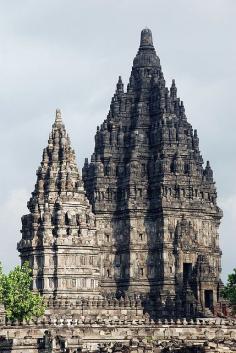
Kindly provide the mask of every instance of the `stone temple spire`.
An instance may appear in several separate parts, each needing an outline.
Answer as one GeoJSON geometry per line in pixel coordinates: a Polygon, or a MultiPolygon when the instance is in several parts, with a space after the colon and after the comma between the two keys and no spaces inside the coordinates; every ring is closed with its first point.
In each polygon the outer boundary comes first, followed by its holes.
{"type": "Polygon", "coordinates": [[[67,191],[75,192],[75,191],[83,193],[82,188],[80,191],[79,187],[81,183],[75,157],[75,153],[70,144],[70,140],[63,123],[60,110],[57,110],[54,124],[52,126],[52,130],[49,136],[48,145],[44,150],[41,165],[38,169],[37,174],[37,182],[33,193],[29,203],[30,210],[33,210],[35,205],[38,203],[40,207],[44,206],[44,201],[51,205],[56,201],[58,197],[64,197],[67,191]]]}
{"type": "Polygon", "coordinates": [[[113,97],[110,111],[107,118],[96,133],[94,153],[90,164],[86,163],[83,170],[83,178],[87,194],[97,217],[97,222],[104,227],[104,239],[101,245],[102,276],[101,285],[105,292],[128,293],[140,293],[157,301],[153,308],[145,308],[151,312],[160,310],[166,300],[167,307],[169,299],[184,298],[178,310],[187,310],[186,288],[190,286],[194,299],[191,305],[191,311],[198,310],[198,304],[203,309],[216,303],[220,268],[220,250],[218,244],[218,226],[222,214],[216,202],[217,196],[211,168],[208,162],[204,169],[197,133],[188,121],[183,103],[177,95],[177,89],[174,79],[169,90],[166,85],[159,58],[156,53],[150,29],[145,28],[141,33],[140,45],[134,60],[127,91],[113,97]],[[202,275],[197,270],[197,264],[204,253],[211,269],[203,284],[200,279],[202,275]],[[212,298],[209,305],[207,295],[212,298]]]}
{"type": "Polygon", "coordinates": [[[22,217],[22,239],[17,246],[23,261],[29,261],[33,269],[33,287],[48,296],[69,295],[74,299],[77,295],[94,294],[98,289],[98,266],[99,260],[96,233],[95,217],[92,212],[83,187],[83,183],[80,177],[76,163],[75,153],[71,146],[69,137],[63,124],[60,110],[56,110],[56,115],[48,141],[48,145],[44,150],[41,164],[37,171],[37,181],[28,206],[31,213],[22,217]]]}

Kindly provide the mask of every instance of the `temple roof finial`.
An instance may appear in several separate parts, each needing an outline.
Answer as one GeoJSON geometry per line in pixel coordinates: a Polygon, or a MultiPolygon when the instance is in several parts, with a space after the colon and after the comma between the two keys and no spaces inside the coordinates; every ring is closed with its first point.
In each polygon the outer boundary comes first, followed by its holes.
{"type": "Polygon", "coordinates": [[[116,86],[116,93],[124,93],[124,87],[121,76],[119,76],[117,85],[116,86]]]}
{"type": "Polygon", "coordinates": [[[153,46],[152,33],[150,29],[146,27],[147,28],[145,28],[141,31],[140,48],[153,48],[153,46]]]}
{"type": "MultiPolygon", "coordinates": [[[[133,68],[140,67],[160,67],[160,60],[155,51],[155,49],[153,45],[152,33],[150,29],[148,28],[144,28],[141,32],[140,44],[138,52],[133,62],[133,68]]],[[[133,86],[130,79],[130,84],[129,88],[133,86]]],[[[131,78],[132,80],[132,76],[131,74],[131,78]]]]}
{"type": "Polygon", "coordinates": [[[61,124],[62,124],[61,110],[60,109],[56,109],[56,113],[55,122],[56,125],[61,124]]]}

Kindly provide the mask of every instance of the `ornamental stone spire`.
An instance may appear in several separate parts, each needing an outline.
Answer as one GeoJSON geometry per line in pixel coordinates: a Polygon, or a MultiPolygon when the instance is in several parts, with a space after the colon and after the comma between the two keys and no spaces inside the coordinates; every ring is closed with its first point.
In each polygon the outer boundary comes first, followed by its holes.
{"type": "Polygon", "coordinates": [[[33,287],[48,297],[69,296],[71,300],[79,295],[93,295],[98,293],[100,261],[96,230],[96,220],[85,194],[82,181],[80,177],[76,163],[75,153],[71,146],[69,137],[63,124],[60,110],[56,110],[56,115],[48,141],[48,145],[44,150],[41,164],[37,171],[37,181],[28,205],[30,213],[22,217],[22,240],[18,243],[18,248],[22,261],[29,261],[33,271],[33,287]]]}
{"type": "Polygon", "coordinates": [[[169,91],[165,81],[157,54],[153,45],[152,35],[150,29],[144,29],[141,33],[140,46],[134,61],[126,92],[118,81],[116,92],[112,99],[110,109],[107,118],[98,129],[95,138],[95,149],[89,164],[87,160],[82,172],[87,195],[91,203],[99,225],[105,227],[101,245],[102,277],[101,284],[102,292],[114,292],[118,297],[131,293],[141,293],[145,309],[154,317],[165,315],[174,310],[179,314],[193,316],[212,308],[218,302],[221,251],[218,240],[218,229],[222,213],[216,202],[217,195],[210,163],[205,166],[199,148],[199,140],[196,132],[187,120],[183,102],[178,98],[176,85],[174,79],[169,91]]]}

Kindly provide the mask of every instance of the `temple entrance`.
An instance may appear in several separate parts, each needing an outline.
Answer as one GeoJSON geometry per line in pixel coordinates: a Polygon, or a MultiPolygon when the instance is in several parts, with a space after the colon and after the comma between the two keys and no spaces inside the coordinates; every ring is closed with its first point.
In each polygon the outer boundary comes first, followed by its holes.
{"type": "Polygon", "coordinates": [[[184,283],[185,283],[191,279],[192,271],[192,263],[183,263],[183,279],[184,283]]]}
{"type": "Polygon", "coordinates": [[[204,295],[205,293],[205,307],[211,309],[213,306],[213,290],[205,290],[204,295]]]}

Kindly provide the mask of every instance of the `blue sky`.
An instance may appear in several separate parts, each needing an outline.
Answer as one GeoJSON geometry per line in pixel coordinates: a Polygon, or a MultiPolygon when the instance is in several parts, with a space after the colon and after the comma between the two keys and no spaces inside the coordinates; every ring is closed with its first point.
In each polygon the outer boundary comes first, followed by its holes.
{"type": "Polygon", "coordinates": [[[220,230],[221,247],[223,251],[223,280],[236,264],[235,248],[236,230],[236,165],[235,161],[236,143],[235,135],[236,127],[235,89],[236,81],[236,48],[235,44],[236,24],[236,0],[144,0],[93,0],[7,1],[0,0],[0,109],[1,135],[0,141],[1,159],[0,188],[0,258],[7,270],[19,262],[15,244],[20,238],[20,217],[27,212],[26,204],[34,187],[36,179],[35,172],[41,160],[42,149],[46,144],[56,108],[61,108],[64,122],[69,133],[81,168],[85,157],[90,156],[94,146],[95,127],[105,119],[119,74],[127,85],[133,58],[138,50],[140,31],[146,26],[150,27],[153,33],[155,47],[160,58],[165,77],[168,85],[175,77],[179,95],[184,101],[188,119],[198,131],[201,151],[205,161],[209,159],[213,168],[218,192],[218,203],[225,213],[220,230]]]}

